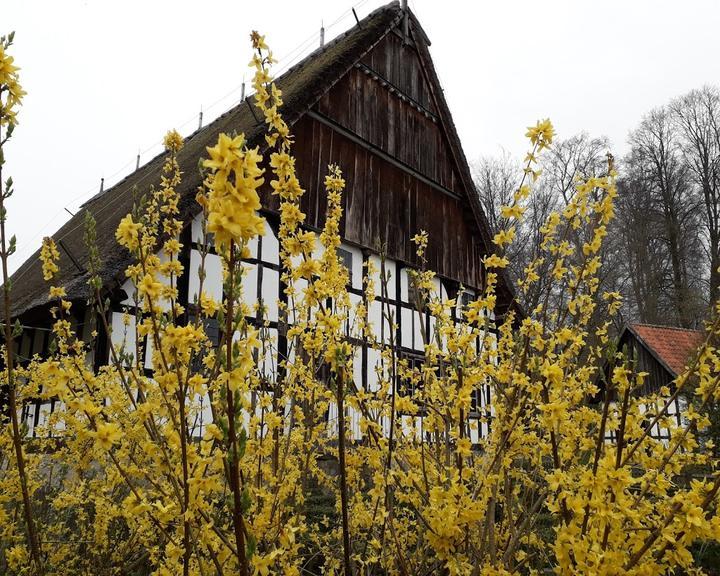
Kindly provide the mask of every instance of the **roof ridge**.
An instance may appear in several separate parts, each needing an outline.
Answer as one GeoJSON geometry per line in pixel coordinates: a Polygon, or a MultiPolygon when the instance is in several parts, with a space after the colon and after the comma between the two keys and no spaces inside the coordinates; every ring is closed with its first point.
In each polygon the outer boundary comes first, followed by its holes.
{"type": "MultiPolygon", "coordinates": [[[[303,58],[276,76],[272,76],[272,82],[280,83],[284,79],[290,76],[309,62],[318,55],[332,48],[355,31],[355,28],[380,13],[393,7],[400,11],[399,0],[393,0],[376,8],[370,12],[356,24],[348,28],[328,42],[312,51],[303,58]]],[[[184,143],[209,130],[218,122],[235,112],[244,105],[253,106],[254,102],[248,101],[253,95],[249,93],[244,100],[230,107],[205,125],[196,129],[182,139],[184,143]]],[[[84,208],[108,193],[131,177],[138,170],[133,170],[101,192],[97,193],[81,204],[80,209],[84,208]]],[[[143,164],[140,169],[157,161],[168,153],[165,149],[143,164]]]]}
{"type": "Polygon", "coordinates": [[[353,32],[356,26],[362,27],[362,23],[368,20],[377,14],[389,9],[393,5],[399,9],[399,0],[391,0],[391,1],[376,8],[370,12],[358,22],[321,46],[319,46],[309,53],[303,58],[281,73],[281,75],[273,78],[273,81],[277,81],[298,68],[304,65],[318,54],[327,51],[343,39],[353,32]]]}
{"type": "MultiPolygon", "coordinates": [[[[291,125],[327,90],[334,84],[327,79],[337,81],[353,63],[398,24],[402,11],[397,1],[394,0],[373,10],[361,20],[274,78],[283,95],[286,122],[291,125]]],[[[105,190],[84,202],[81,209],[52,234],[53,238],[65,240],[69,250],[82,262],[87,258],[87,250],[84,244],[84,213],[89,212],[95,216],[98,227],[115,228],[118,220],[132,209],[135,201],[135,188],[141,193],[160,178],[160,167],[167,152],[162,151],[139,168],[129,173],[105,190]]],[[[213,134],[221,132],[244,132],[249,145],[263,145],[264,122],[256,116],[250,95],[245,101],[236,104],[205,125],[184,138],[184,146],[178,158],[185,175],[181,192],[181,213],[184,220],[196,208],[195,193],[200,182],[196,158],[203,153],[213,134]]],[[[16,286],[21,278],[23,291],[14,290],[11,315],[15,316],[45,305],[47,301],[46,286],[40,273],[36,252],[24,261],[11,276],[16,286]]],[[[98,237],[98,248],[104,255],[101,275],[104,285],[114,283],[123,278],[128,256],[118,252],[113,233],[98,237]]],[[[61,258],[61,273],[57,280],[67,286],[69,299],[81,300],[87,298],[87,287],[83,273],[78,276],[71,261],[62,253],[61,258]]]]}
{"type": "Polygon", "coordinates": [[[633,327],[637,326],[641,326],[651,328],[655,328],[671,330],[685,332],[692,332],[701,333],[704,331],[697,329],[687,328],[675,326],[638,322],[633,322],[628,324],[633,327]]]}

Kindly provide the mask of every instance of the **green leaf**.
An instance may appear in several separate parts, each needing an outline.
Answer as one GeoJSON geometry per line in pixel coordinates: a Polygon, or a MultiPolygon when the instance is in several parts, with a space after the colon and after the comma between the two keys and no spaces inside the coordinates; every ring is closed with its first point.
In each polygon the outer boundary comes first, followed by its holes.
{"type": "Polygon", "coordinates": [[[245,486],[241,492],[240,499],[240,506],[241,512],[244,516],[249,511],[251,504],[251,498],[249,492],[245,486]]]}
{"type": "Polygon", "coordinates": [[[217,421],[218,428],[220,429],[223,434],[224,437],[227,438],[228,430],[227,422],[224,418],[220,417],[217,421]]]}
{"type": "Polygon", "coordinates": [[[240,429],[238,441],[238,459],[242,459],[244,455],[246,450],[247,440],[247,433],[244,427],[240,429]]]}
{"type": "Polygon", "coordinates": [[[246,551],[246,555],[249,561],[255,553],[257,544],[255,537],[251,534],[247,534],[246,551]]]}

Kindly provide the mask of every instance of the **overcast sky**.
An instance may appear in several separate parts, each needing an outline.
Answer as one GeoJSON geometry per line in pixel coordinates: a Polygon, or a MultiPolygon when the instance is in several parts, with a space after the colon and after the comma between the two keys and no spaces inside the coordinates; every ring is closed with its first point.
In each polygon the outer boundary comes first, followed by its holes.
{"type": "MultiPolygon", "coordinates": [[[[13,270],[38,247],[42,237],[55,231],[80,205],[98,191],[101,176],[109,186],[133,170],[138,150],[143,164],[160,151],[159,140],[173,126],[185,135],[197,128],[200,108],[207,123],[236,103],[251,54],[248,35],[253,28],[265,34],[282,70],[317,47],[321,20],[325,23],[328,40],[354,24],[350,0],[209,1],[103,0],[2,0],[1,33],[16,30],[15,56],[27,95],[19,118],[20,124],[6,154],[5,176],[12,175],[17,189],[9,204],[9,229],[17,234],[19,250],[12,263],[13,270]]],[[[502,1],[410,0],[432,43],[431,52],[468,159],[501,153],[503,149],[519,155],[524,151],[524,128],[540,118],[551,117],[561,138],[583,131],[610,137],[616,155],[625,152],[627,135],[647,110],[702,84],[720,84],[720,60],[717,47],[720,1],[623,0],[506,0],[502,1]]],[[[354,5],[360,19],[384,2],[380,0],[355,0],[354,5]]]]}

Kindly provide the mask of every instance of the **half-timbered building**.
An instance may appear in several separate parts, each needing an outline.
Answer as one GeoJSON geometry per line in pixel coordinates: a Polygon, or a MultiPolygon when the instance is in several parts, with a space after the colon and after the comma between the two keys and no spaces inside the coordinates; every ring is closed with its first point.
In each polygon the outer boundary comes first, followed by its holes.
{"type": "MultiPolygon", "coordinates": [[[[323,181],[329,163],[340,165],[345,181],[341,256],[350,273],[349,290],[355,299],[362,299],[363,262],[383,256],[390,281],[385,292],[367,305],[378,341],[388,343],[390,327],[381,313],[383,302],[395,311],[398,353],[413,362],[423,362],[422,330],[431,331],[431,318],[413,307],[408,271],[419,265],[410,237],[422,230],[428,231],[427,267],[437,272],[436,293],[454,298],[462,284],[470,297],[483,287],[483,257],[491,251],[491,233],[477,197],[469,168],[429,52],[430,42],[415,16],[395,2],[377,9],[333,41],[321,47],[275,80],[284,98],[283,116],[294,134],[297,174],[306,191],[301,204],[307,229],[318,231],[323,227],[326,205],[323,181]]],[[[131,256],[116,244],[114,233],[121,218],[132,209],[136,190],[144,191],[159,181],[164,155],[160,155],[90,201],[53,235],[61,254],[59,279],[72,303],[72,321],[86,342],[90,337],[88,252],[83,241],[85,212],[92,212],[97,223],[103,290],[111,302],[110,334],[100,331],[91,361],[98,367],[108,361],[108,349],[134,334],[123,325],[125,306],[133,302],[134,288],[124,275],[131,256]]],[[[178,287],[189,314],[198,291],[199,244],[203,236],[195,195],[201,183],[196,164],[222,132],[244,133],[250,145],[264,147],[264,124],[248,99],[188,137],[178,159],[183,173],[181,200],[183,259],[186,272],[178,287]]],[[[245,298],[265,303],[270,335],[281,357],[285,344],[278,330],[278,303],[281,299],[277,199],[267,187],[261,193],[266,232],[254,245],[246,261],[245,298]]],[[[21,360],[47,350],[51,322],[46,288],[37,253],[13,274],[13,315],[26,327],[17,348],[21,360]]],[[[365,345],[354,361],[357,386],[372,387],[380,351],[365,345]]],[[[219,301],[222,297],[221,261],[212,253],[206,257],[205,290],[219,301]]],[[[54,408],[52,402],[37,402],[24,409],[31,435],[54,408]]],[[[512,307],[512,291],[502,276],[498,288],[498,315],[512,307]]],[[[476,402],[478,415],[491,401],[485,394],[476,402]]],[[[473,433],[480,436],[488,431],[481,425],[473,433]]],[[[271,370],[276,357],[266,358],[271,370]]],[[[145,367],[151,368],[149,351],[145,367]]]]}
{"type": "MultiPolygon", "coordinates": [[[[625,326],[618,340],[618,350],[624,352],[625,356],[631,362],[635,372],[647,373],[642,387],[633,391],[638,396],[647,396],[658,394],[662,397],[661,390],[665,388],[674,398],[667,410],[667,417],[675,421],[677,425],[682,425],[682,415],[687,405],[683,397],[675,394],[674,380],[684,372],[686,367],[696,353],[704,338],[704,332],[669,326],[662,326],[638,323],[632,323],[625,326]]],[[[649,432],[654,438],[666,441],[670,439],[670,430],[658,421],[649,432]]],[[[614,433],[609,434],[614,440],[614,433]]]]}

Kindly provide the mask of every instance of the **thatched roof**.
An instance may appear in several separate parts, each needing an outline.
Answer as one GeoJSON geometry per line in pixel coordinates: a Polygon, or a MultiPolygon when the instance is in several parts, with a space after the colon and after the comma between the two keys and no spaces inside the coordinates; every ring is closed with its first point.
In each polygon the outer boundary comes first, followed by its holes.
{"type": "MultiPolygon", "coordinates": [[[[99,252],[103,261],[102,278],[105,287],[124,280],[124,271],[131,262],[130,254],[116,243],[114,232],[121,218],[131,211],[135,197],[134,189],[141,193],[158,184],[165,156],[164,152],[90,201],[53,235],[60,252],[60,274],[55,283],[65,286],[69,300],[86,300],[89,296],[87,265],[88,253],[83,239],[85,212],[90,210],[97,222],[99,252]]],[[[401,9],[396,1],[374,11],[357,25],[314,52],[276,79],[276,83],[283,92],[283,116],[290,126],[339,79],[401,18],[401,9]]],[[[221,132],[243,132],[251,145],[263,144],[264,124],[257,122],[248,104],[244,103],[235,107],[187,138],[178,159],[183,173],[183,182],[180,188],[182,214],[187,220],[199,211],[194,197],[200,185],[198,159],[206,156],[206,146],[213,145],[221,132]]],[[[43,280],[38,250],[12,276],[12,313],[14,317],[47,303],[47,283],[43,280]]]]}
{"type": "MultiPolygon", "coordinates": [[[[53,235],[60,252],[60,272],[56,283],[65,287],[68,299],[75,301],[85,300],[89,297],[88,276],[88,253],[83,240],[86,211],[91,212],[97,221],[98,247],[103,264],[101,275],[104,287],[111,289],[124,281],[124,271],[131,262],[130,254],[116,243],[114,233],[121,218],[131,211],[137,195],[144,193],[159,182],[165,154],[161,154],[118,183],[92,199],[53,235]]],[[[275,80],[283,95],[283,117],[291,126],[393,28],[401,22],[403,14],[398,2],[394,1],[377,9],[346,32],[312,53],[275,80]]],[[[248,103],[242,103],[188,137],[178,159],[184,178],[179,189],[181,216],[187,223],[199,210],[195,198],[200,182],[198,160],[206,155],[206,147],[214,144],[221,132],[244,133],[250,146],[264,146],[265,125],[256,118],[248,103]]],[[[47,285],[42,276],[38,250],[12,276],[12,316],[16,317],[47,305],[47,285]]],[[[486,245],[490,246],[490,230],[477,198],[464,154],[447,106],[441,93],[441,113],[453,152],[467,190],[471,191],[469,201],[486,245]]],[[[410,14],[411,29],[422,41],[417,44],[433,78],[437,82],[427,48],[429,41],[416,19],[410,14]]],[[[501,282],[499,299],[508,305],[513,293],[506,282],[501,282]]]]}

